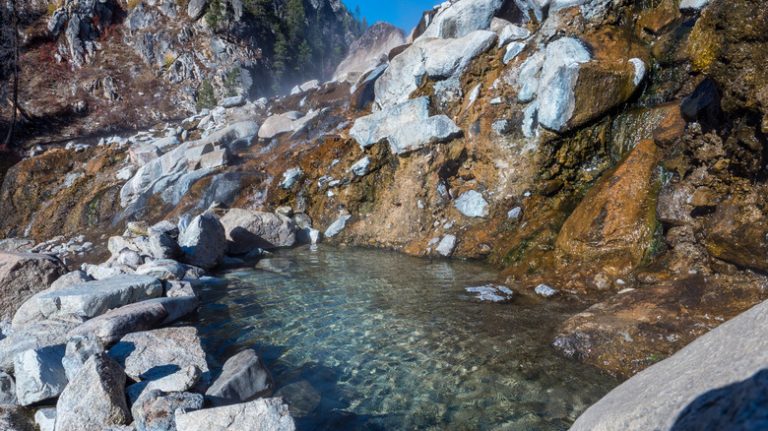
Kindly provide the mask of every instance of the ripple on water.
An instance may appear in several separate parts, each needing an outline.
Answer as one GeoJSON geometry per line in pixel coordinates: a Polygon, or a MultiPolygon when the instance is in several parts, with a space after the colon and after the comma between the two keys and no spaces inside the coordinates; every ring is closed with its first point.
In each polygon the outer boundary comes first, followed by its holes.
{"type": "Polygon", "coordinates": [[[270,270],[237,270],[225,274],[230,286],[204,290],[198,324],[207,349],[214,357],[225,358],[248,346],[261,353],[274,375],[281,395],[294,404],[299,429],[324,430],[429,429],[442,430],[564,430],[587,407],[618,383],[590,368],[557,357],[549,346],[555,328],[572,310],[555,302],[526,303],[522,297],[511,304],[479,303],[463,290],[493,281],[497,274],[489,267],[474,263],[427,260],[374,250],[321,248],[303,248],[279,253],[259,266],[270,270]]]}

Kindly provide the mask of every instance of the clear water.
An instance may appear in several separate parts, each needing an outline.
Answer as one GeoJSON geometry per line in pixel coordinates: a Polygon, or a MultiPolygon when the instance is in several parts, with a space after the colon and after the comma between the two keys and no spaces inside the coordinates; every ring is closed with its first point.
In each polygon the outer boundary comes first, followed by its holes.
{"type": "Polygon", "coordinates": [[[228,286],[204,290],[198,325],[209,353],[223,359],[245,347],[252,347],[262,354],[275,379],[279,394],[291,402],[300,430],[566,430],[580,413],[616,385],[616,381],[591,368],[560,358],[549,346],[555,328],[572,310],[555,302],[537,301],[520,297],[510,304],[477,303],[463,288],[492,282],[497,276],[491,268],[474,263],[425,260],[382,251],[322,247],[318,249],[303,248],[282,253],[258,265],[264,269],[230,271],[223,276],[231,281],[228,286]]]}

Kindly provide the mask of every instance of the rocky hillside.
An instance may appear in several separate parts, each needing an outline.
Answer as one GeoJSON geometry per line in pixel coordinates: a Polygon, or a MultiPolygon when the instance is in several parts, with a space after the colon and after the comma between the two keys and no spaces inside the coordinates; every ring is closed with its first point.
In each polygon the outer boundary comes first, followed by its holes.
{"type": "MultiPolygon", "coordinates": [[[[237,37],[224,37],[204,18],[174,34],[141,32],[172,9],[185,24],[200,16],[190,2],[186,10],[148,1],[127,9],[114,36],[116,45],[130,48],[110,58],[109,42],[79,59],[71,48],[58,52],[63,64],[51,68],[84,85],[95,61],[113,64],[116,105],[87,105],[136,107],[108,111],[127,118],[153,118],[165,103],[182,111],[199,103],[200,87],[183,100],[163,98],[162,88],[188,73],[213,86],[211,106],[184,120],[164,122],[141,132],[104,138],[100,144],[76,139],[21,161],[8,171],[0,195],[0,236],[46,240],[59,234],[68,238],[81,234],[98,246],[129,221],[184,220],[210,207],[274,211],[294,217],[295,224],[328,242],[388,248],[419,256],[485,259],[504,269],[504,285],[538,300],[535,291],[552,293],[586,309],[565,323],[552,343],[560,352],[622,376],[631,375],[677,351],[697,337],[766,298],[767,279],[765,134],[768,130],[768,77],[763,69],[768,51],[768,6],[760,0],[560,1],[461,0],[444,4],[427,13],[404,45],[397,46],[403,36],[375,25],[352,52],[332,82],[298,85],[289,95],[263,100],[226,96],[227,68],[203,66],[218,54],[238,65],[237,37]],[[194,53],[173,47],[182,35],[204,45],[194,53]],[[155,74],[146,74],[125,64],[144,64],[149,57],[155,74]],[[123,73],[132,73],[132,91],[121,90],[123,73]],[[120,54],[145,60],[125,63],[120,54]],[[69,70],[79,61],[83,64],[75,76],[69,70]]],[[[37,75],[50,85],[34,87],[40,93],[74,104],[83,87],[66,90],[59,82],[37,75]]],[[[112,86],[103,76],[95,87],[102,94],[112,86]]],[[[334,3],[314,3],[318,10],[334,10],[334,3]]],[[[240,78],[237,92],[252,96],[240,78]]],[[[60,29],[66,41],[65,19],[60,29]]]]}
{"type": "MultiPolygon", "coordinates": [[[[94,135],[102,136],[110,131],[145,128],[163,120],[183,118],[200,109],[215,107],[223,98],[240,95],[254,99],[283,91],[309,79],[330,77],[352,43],[363,29],[339,0],[38,0],[18,2],[21,39],[20,104],[32,118],[25,123],[15,142],[17,146],[94,135]]],[[[3,122],[10,119],[10,105],[0,112],[3,122]]]]}

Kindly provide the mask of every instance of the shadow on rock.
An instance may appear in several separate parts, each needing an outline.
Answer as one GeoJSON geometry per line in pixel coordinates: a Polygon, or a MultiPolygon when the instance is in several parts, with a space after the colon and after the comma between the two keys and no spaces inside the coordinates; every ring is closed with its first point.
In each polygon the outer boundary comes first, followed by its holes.
{"type": "Polygon", "coordinates": [[[768,429],[768,369],[763,369],[746,380],[706,392],[698,397],[684,409],[672,427],[670,431],[715,430],[728,430],[755,431],[768,429]]]}

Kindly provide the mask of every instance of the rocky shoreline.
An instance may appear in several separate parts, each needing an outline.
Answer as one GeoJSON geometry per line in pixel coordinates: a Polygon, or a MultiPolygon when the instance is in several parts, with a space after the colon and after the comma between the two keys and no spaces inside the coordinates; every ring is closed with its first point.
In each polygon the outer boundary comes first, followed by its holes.
{"type": "Polygon", "coordinates": [[[275,388],[270,374],[254,350],[245,350],[227,359],[219,376],[213,377],[195,327],[173,324],[196,310],[199,301],[194,291],[207,283],[217,283],[206,271],[223,266],[242,266],[274,248],[293,246],[301,232],[292,218],[279,214],[231,209],[220,218],[211,211],[177,224],[166,221],[151,226],[131,222],[123,236],[110,237],[108,244],[112,257],[101,265],[83,264],[81,269],[69,272],[59,259],[49,254],[0,252],[0,276],[4,280],[0,313],[6,317],[0,335],[0,420],[1,429],[25,430],[33,427],[26,412],[34,411],[34,422],[44,431],[121,430],[206,430],[215,425],[221,429],[295,430],[287,405],[278,398],[268,398],[275,388]]]}

